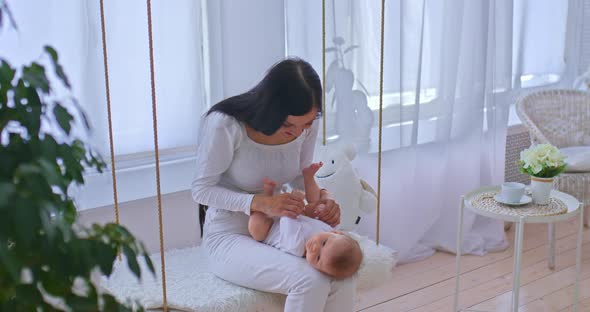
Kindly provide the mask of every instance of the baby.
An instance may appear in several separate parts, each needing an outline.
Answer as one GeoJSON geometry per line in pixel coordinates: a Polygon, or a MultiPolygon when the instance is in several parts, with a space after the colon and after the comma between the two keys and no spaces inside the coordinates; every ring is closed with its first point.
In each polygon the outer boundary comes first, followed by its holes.
{"type": "MultiPolygon", "coordinates": [[[[296,256],[305,258],[310,265],[320,271],[334,278],[341,279],[353,275],[358,269],[362,261],[363,255],[358,242],[341,232],[333,230],[331,226],[321,221],[301,215],[296,220],[287,217],[271,218],[260,212],[253,212],[250,217],[248,227],[251,236],[257,240],[296,256]]],[[[314,178],[315,173],[320,169],[323,163],[314,163],[303,170],[305,195],[298,191],[293,192],[305,198],[309,204],[320,200],[320,189],[314,178]]],[[[275,182],[265,178],[264,185],[264,194],[272,195],[276,186],[275,182]]]]}

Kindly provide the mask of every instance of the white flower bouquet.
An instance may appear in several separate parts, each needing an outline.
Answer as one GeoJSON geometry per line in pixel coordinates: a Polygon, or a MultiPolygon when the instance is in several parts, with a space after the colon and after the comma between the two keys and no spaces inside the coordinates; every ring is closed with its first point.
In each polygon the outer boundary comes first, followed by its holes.
{"type": "Polygon", "coordinates": [[[541,178],[552,178],[558,175],[566,169],[565,157],[556,147],[550,144],[538,144],[522,151],[520,155],[520,171],[531,176],[541,178]]]}

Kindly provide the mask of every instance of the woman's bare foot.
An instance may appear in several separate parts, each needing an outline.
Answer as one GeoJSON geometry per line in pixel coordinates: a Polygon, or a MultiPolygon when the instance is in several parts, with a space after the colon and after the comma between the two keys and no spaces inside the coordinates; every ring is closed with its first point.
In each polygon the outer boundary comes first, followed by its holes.
{"type": "MultiPolygon", "coordinates": [[[[271,227],[273,223],[273,219],[269,217],[263,213],[259,212],[252,212],[249,218],[248,229],[250,234],[254,239],[258,241],[262,241],[266,238],[271,227]]],[[[263,178],[263,191],[264,195],[272,196],[277,185],[276,182],[268,178],[263,178]]]]}
{"type": "Polygon", "coordinates": [[[315,174],[323,165],[322,161],[317,163],[313,163],[309,166],[303,169],[302,172],[303,176],[307,178],[313,178],[315,174]]]}
{"type": "Polygon", "coordinates": [[[271,227],[273,223],[273,219],[260,212],[252,212],[249,218],[248,227],[249,232],[252,237],[253,238],[258,241],[262,241],[266,238],[271,227]]]}

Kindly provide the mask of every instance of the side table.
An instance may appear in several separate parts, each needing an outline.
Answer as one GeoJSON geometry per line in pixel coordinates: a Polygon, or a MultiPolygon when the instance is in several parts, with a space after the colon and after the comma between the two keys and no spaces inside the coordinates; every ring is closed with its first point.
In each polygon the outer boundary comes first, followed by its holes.
{"type": "MultiPolygon", "coordinates": [[[[460,259],[461,257],[463,226],[463,217],[464,209],[468,208],[476,214],[504,221],[516,223],[515,234],[512,291],[512,311],[518,311],[519,303],[520,273],[521,267],[524,223],[546,223],[551,224],[579,216],[579,221],[576,256],[576,276],[573,307],[573,311],[577,311],[577,307],[579,295],[579,283],[582,258],[581,250],[584,224],[584,212],[579,201],[571,195],[555,190],[551,190],[551,202],[549,206],[538,206],[530,203],[524,206],[510,207],[496,202],[488,197],[500,191],[500,186],[488,186],[473,191],[462,197],[459,213],[459,226],[457,238],[454,311],[460,311],[458,306],[459,302],[460,259]],[[555,214],[551,214],[556,210],[561,210],[555,214]]],[[[550,243],[549,254],[549,267],[553,270],[555,247],[553,225],[550,229],[550,243]]]]}

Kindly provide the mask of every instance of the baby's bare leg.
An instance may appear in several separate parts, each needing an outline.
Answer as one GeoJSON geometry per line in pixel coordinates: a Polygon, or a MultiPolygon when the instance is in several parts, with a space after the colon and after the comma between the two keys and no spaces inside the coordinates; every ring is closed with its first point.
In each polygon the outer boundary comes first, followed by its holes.
{"type": "Polygon", "coordinates": [[[271,227],[273,223],[273,219],[260,212],[252,212],[249,218],[248,229],[250,234],[254,239],[258,241],[262,241],[266,238],[271,227]]]}
{"type": "Polygon", "coordinates": [[[320,188],[316,182],[315,178],[315,174],[323,165],[322,161],[318,163],[312,163],[310,166],[303,169],[302,173],[304,180],[305,193],[306,199],[308,203],[314,203],[320,199],[320,188]]]}
{"type": "MultiPolygon", "coordinates": [[[[266,238],[271,227],[273,223],[273,219],[260,212],[252,212],[249,218],[248,229],[250,234],[254,239],[258,241],[262,241],[266,238]]],[[[264,183],[264,194],[269,196],[273,196],[274,189],[277,183],[269,179],[265,178],[264,183]]]]}

